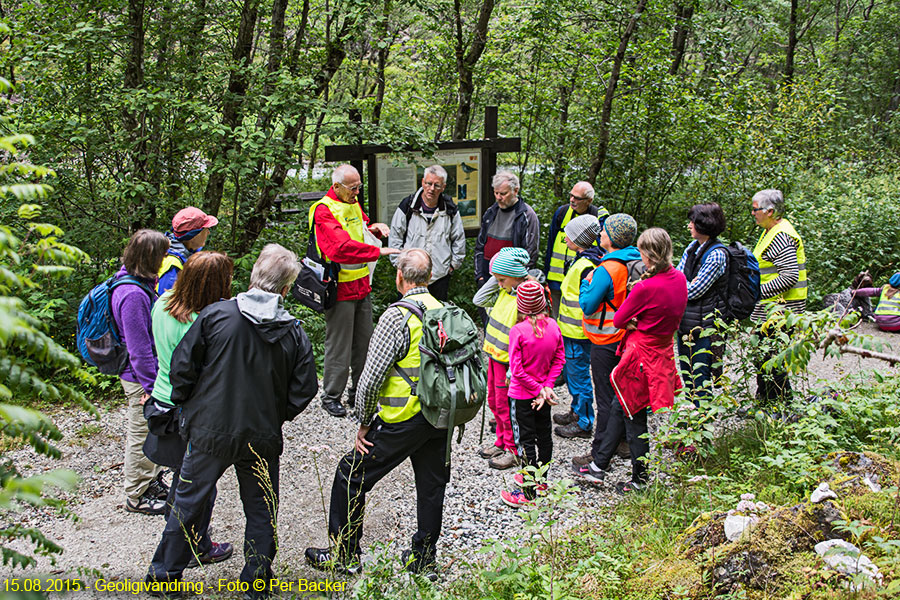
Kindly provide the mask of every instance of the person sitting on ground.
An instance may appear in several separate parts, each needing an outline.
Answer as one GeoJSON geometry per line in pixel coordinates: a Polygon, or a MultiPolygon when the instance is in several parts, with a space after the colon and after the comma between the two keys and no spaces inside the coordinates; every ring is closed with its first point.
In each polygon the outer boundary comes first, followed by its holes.
{"type": "Polygon", "coordinates": [[[519,455],[527,466],[532,467],[531,472],[520,472],[515,475],[514,480],[518,487],[511,491],[503,490],[500,497],[503,502],[514,508],[527,504],[536,496],[535,484],[543,487],[543,476],[536,473],[552,459],[553,442],[550,412],[558,399],[553,387],[566,362],[562,336],[556,321],[547,315],[547,301],[544,288],[537,281],[526,281],[519,285],[516,293],[517,323],[509,332],[509,367],[510,379],[508,391],[514,438],[519,455]]]}
{"type": "Polygon", "coordinates": [[[668,233],[660,228],[651,228],[642,233],[636,243],[646,270],[616,312],[614,322],[616,327],[627,331],[618,348],[620,360],[610,376],[618,401],[613,402],[597,460],[588,464],[587,474],[576,469],[576,473],[593,482],[603,481],[619,440],[624,429],[631,452],[632,475],[630,481],[617,482],[616,490],[624,494],[644,488],[649,480],[644,458],[649,452],[647,413],[648,406],[655,412],[673,406],[675,393],[681,386],[673,351],[673,335],[677,330],[687,303],[687,283],[683,274],[672,266],[672,244],[668,233]]]}
{"type": "Polygon", "coordinates": [[[888,284],[882,287],[871,287],[856,289],[855,295],[863,297],[880,297],[874,312],[875,325],[881,330],[887,332],[900,332],[900,285],[900,271],[890,277],[888,284]]]}
{"type": "Polygon", "coordinates": [[[594,245],[602,229],[597,218],[591,215],[581,215],[568,222],[564,228],[564,243],[575,259],[563,278],[560,290],[560,305],[558,309],[558,321],[565,347],[565,366],[564,373],[571,397],[571,407],[568,412],[554,416],[553,420],[558,424],[557,434],[563,437],[578,437],[589,438],[593,430],[594,420],[594,396],[590,372],[591,342],[583,328],[583,313],[579,304],[580,283],[600,262],[603,250],[594,245]]]}
{"type": "MultiPolygon", "coordinates": [[[[178,425],[181,410],[171,402],[170,364],[173,352],[202,309],[211,304],[231,297],[233,261],[224,254],[216,252],[197,252],[188,259],[174,287],[161,296],[154,305],[151,313],[153,337],[158,359],[158,371],[151,397],[144,405],[144,412],[150,431],[144,444],[144,454],[155,463],[173,469],[173,485],[170,486],[165,515],[168,519],[188,444],[179,434],[178,425]]],[[[188,564],[188,568],[223,561],[232,555],[233,547],[230,543],[214,543],[207,534],[216,494],[213,490],[197,532],[197,557],[188,564]]]]}
{"type": "Polygon", "coordinates": [[[191,206],[178,211],[172,220],[172,230],[166,233],[170,244],[167,254],[159,270],[159,278],[157,293],[161,295],[172,288],[180,273],[189,257],[204,248],[210,233],[210,229],[218,224],[218,219],[214,216],[208,215],[198,208],[191,206]]]}

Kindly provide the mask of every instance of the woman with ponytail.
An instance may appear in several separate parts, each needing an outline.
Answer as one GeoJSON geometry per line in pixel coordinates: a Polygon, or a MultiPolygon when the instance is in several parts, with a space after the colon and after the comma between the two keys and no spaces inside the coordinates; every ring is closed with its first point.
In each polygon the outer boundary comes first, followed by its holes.
{"type": "Polygon", "coordinates": [[[598,462],[591,464],[591,471],[595,476],[607,471],[618,440],[624,430],[631,452],[632,476],[630,481],[620,482],[615,486],[620,493],[643,489],[649,477],[643,459],[649,452],[649,442],[644,436],[647,432],[647,407],[655,411],[673,406],[675,392],[681,388],[673,350],[673,337],[678,328],[687,304],[687,283],[683,274],[672,266],[672,242],[666,231],[659,228],[652,228],[643,232],[638,239],[637,246],[646,269],[641,280],[636,283],[614,316],[614,326],[627,331],[616,352],[622,357],[610,376],[618,401],[613,404],[598,462]]]}

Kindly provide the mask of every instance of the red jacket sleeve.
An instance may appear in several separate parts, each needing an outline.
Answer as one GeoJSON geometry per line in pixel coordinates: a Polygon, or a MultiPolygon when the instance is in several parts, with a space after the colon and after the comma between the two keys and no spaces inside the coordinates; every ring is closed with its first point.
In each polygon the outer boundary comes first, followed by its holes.
{"type": "MultiPolygon", "coordinates": [[[[316,207],[314,215],[316,231],[316,239],[321,250],[329,260],[342,264],[352,264],[376,261],[380,255],[380,249],[375,246],[353,240],[325,205],[320,205],[316,207]]],[[[364,212],[363,219],[367,220],[364,212]]]]}

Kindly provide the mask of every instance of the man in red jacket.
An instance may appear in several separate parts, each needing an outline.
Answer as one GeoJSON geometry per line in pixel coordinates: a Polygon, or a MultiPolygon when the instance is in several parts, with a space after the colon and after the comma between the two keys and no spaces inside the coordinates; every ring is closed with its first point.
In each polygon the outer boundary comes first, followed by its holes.
{"type": "Polygon", "coordinates": [[[348,402],[353,406],[358,381],[363,369],[373,328],[372,308],[369,296],[371,288],[367,263],[377,260],[381,256],[397,253],[396,249],[370,245],[364,240],[364,227],[380,238],[386,238],[390,232],[386,224],[378,223],[370,224],[358,201],[358,195],[362,188],[360,174],[351,165],[341,165],[333,171],[331,188],[324,197],[310,208],[310,227],[315,227],[316,246],[324,258],[340,265],[335,306],[327,310],[322,403],[323,408],[333,416],[342,417],[347,414],[341,399],[349,377],[351,381],[348,402]]]}

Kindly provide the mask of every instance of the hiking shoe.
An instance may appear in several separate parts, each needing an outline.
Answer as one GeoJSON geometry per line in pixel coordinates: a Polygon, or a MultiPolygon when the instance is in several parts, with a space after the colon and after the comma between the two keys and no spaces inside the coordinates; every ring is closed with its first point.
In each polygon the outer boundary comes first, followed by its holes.
{"type": "Polygon", "coordinates": [[[496,434],[496,420],[491,418],[488,422],[488,427],[489,425],[490,432],[496,434]]]}
{"type": "Polygon", "coordinates": [[[489,466],[494,469],[503,470],[518,466],[519,462],[518,457],[510,451],[502,451],[502,453],[488,461],[489,466]]]}
{"type": "Polygon", "coordinates": [[[335,560],[330,549],[325,549],[308,547],[304,553],[307,563],[314,568],[325,571],[331,571],[345,575],[358,575],[362,570],[358,555],[353,561],[340,560],[342,559],[335,560]]]}
{"type": "Polygon", "coordinates": [[[130,499],[126,499],[125,506],[125,511],[148,515],[161,515],[165,513],[166,508],[166,504],[165,500],[161,500],[150,494],[148,489],[135,503],[130,499]]]}
{"type": "Polygon", "coordinates": [[[592,462],[579,467],[573,467],[573,472],[582,478],[593,483],[600,483],[604,481],[606,475],[609,471],[609,469],[600,469],[592,462]]]}
{"type": "Polygon", "coordinates": [[[616,484],[615,488],[618,493],[624,495],[644,491],[647,485],[646,483],[640,483],[632,481],[621,481],[616,484]]]}
{"type": "Polygon", "coordinates": [[[217,543],[213,542],[212,547],[209,552],[199,555],[199,563],[197,556],[192,556],[186,568],[195,568],[202,564],[206,565],[221,562],[230,558],[233,554],[233,546],[229,543],[217,543]]]}
{"type": "Polygon", "coordinates": [[[330,400],[322,399],[322,405],[323,409],[331,415],[337,417],[345,417],[347,413],[346,410],[339,400],[330,400]]]}
{"type": "Polygon", "coordinates": [[[557,424],[562,426],[571,424],[576,422],[578,418],[571,409],[568,412],[554,415],[552,418],[553,422],[557,424]]]}
{"type": "Polygon", "coordinates": [[[164,469],[150,482],[145,493],[147,495],[162,500],[166,500],[169,492],[169,485],[165,483],[164,476],[170,471],[164,469]]]}
{"type": "MultiPolygon", "coordinates": [[[[521,488],[527,485],[533,485],[530,481],[526,483],[523,473],[516,473],[513,478],[515,483],[521,488]]],[[[545,483],[537,483],[535,487],[536,491],[539,493],[545,492],[548,488],[548,485],[545,483]]]]}
{"type": "Polygon", "coordinates": [[[582,429],[577,422],[574,422],[564,426],[559,426],[554,429],[556,435],[565,438],[591,438],[593,433],[589,430],[582,429]]]}
{"type": "Polygon", "coordinates": [[[481,458],[488,459],[494,458],[501,455],[503,453],[503,449],[493,444],[489,444],[479,450],[478,454],[481,458]]]}
{"type": "Polygon", "coordinates": [[[627,442],[623,438],[619,443],[615,451],[615,455],[623,459],[630,459],[631,455],[630,448],[627,442]]]}
{"type": "Polygon", "coordinates": [[[183,594],[180,587],[181,579],[159,579],[149,574],[144,578],[147,585],[147,593],[152,597],[159,597],[169,599],[174,599],[181,598],[183,594]],[[160,583],[162,587],[154,589],[153,584],[160,583]],[[166,590],[171,586],[171,591],[166,590]]]}
{"type": "Polygon", "coordinates": [[[406,570],[411,573],[419,575],[427,579],[432,582],[436,582],[438,578],[437,567],[435,561],[420,561],[411,550],[404,550],[401,554],[401,562],[406,570]]]}
{"type": "Polygon", "coordinates": [[[586,454],[573,457],[571,462],[574,467],[580,467],[588,464],[592,462],[593,458],[590,452],[586,454]]]}
{"type": "Polygon", "coordinates": [[[518,489],[510,492],[505,490],[501,491],[501,500],[510,507],[518,509],[520,507],[529,505],[532,501],[527,498],[522,490],[518,489]]]}

